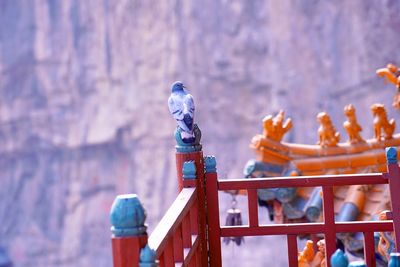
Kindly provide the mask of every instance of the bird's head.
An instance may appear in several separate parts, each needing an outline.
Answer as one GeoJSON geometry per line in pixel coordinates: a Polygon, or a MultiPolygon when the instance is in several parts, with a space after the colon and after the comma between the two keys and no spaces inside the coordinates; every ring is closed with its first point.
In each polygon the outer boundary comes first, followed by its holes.
{"type": "Polygon", "coordinates": [[[185,87],[181,81],[177,81],[173,83],[171,87],[171,90],[172,92],[183,91],[185,87]]]}

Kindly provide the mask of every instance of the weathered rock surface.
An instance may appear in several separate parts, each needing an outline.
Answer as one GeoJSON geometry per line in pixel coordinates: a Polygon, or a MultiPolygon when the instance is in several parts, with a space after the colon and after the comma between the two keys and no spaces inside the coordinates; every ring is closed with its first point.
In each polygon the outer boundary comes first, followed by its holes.
{"type": "MultiPolygon", "coordinates": [[[[115,195],[120,193],[137,192],[149,214],[148,222],[151,230],[176,196],[173,130],[176,126],[169,114],[166,103],[170,84],[177,79],[183,80],[196,99],[196,119],[202,130],[205,153],[217,155],[220,177],[239,177],[247,159],[253,156],[248,146],[251,136],[261,131],[261,118],[282,108],[293,118],[294,127],[285,139],[313,144],[317,139],[316,113],[324,110],[329,112],[336,127],[345,136],[341,126],[344,120],[343,107],[350,102],[356,106],[364,137],[372,136],[369,106],[377,101],[386,104],[390,116],[399,119],[398,114],[390,108],[394,89],[375,76],[375,69],[400,58],[400,2],[391,0],[375,1],[236,1],[216,0],[196,1],[140,1],[136,0],[104,1],[22,1],[2,0],[0,6],[0,246],[4,248],[16,266],[111,266],[108,212],[115,195]]],[[[259,266],[265,266],[272,260],[264,257],[259,266]]],[[[245,252],[243,259],[250,260],[245,252]]]]}

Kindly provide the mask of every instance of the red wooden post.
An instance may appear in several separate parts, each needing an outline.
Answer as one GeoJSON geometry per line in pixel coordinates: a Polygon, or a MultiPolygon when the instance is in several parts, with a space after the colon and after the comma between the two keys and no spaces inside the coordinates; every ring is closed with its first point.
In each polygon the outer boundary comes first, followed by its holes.
{"type": "Polygon", "coordinates": [[[127,195],[120,195],[116,197],[112,206],[110,214],[110,220],[112,225],[111,229],[113,234],[112,237],[112,243],[113,261],[114,267],[126,267],[139,266],[140,250],[147,244],[147,238],[146,227],[144,224],[146,216],[143,208],[137,196],[133,194],[127,195]]]}
{"type": "Polygon", "coordinates": [[[193,128],[195,138],[194,142],[189,144],[184,142],[181,137],[181,130],[179,126],[175,132],[175,138],[177,142],[176,149],[176,162],[178,182],[178,189],[181,191],[183,187],[191,187],[195,186],[197,189],[197,225],[198,235],[200,239],[200,247],[199,247],[201,256],[200,258],[202,266],[208,266],[207,236],[206,231],[206,213],[205,190],[204,163],[202,149],[200,142],[201,132],[196,123],[193,128]],[[189,177],[191,179],[183,179],[183,169],[185,162],[190,162],[190,161],[194,162],[195,168],[195,178],[189,177]]]}
{"type": "Polygon", "coordinates": [[[365,262],[368,267],[376,267],[375,255],[374,232],[364,232],[364,258],[365,262]]]}
{"type": "Polygon", "coordinates": [[[147,243],[147,235],[141,235],[143,236],[122,237],[118,237],[112,236],[112,243],[113,263],[114,267],[127,267],[138,266],[139,262],[140,251],[147,243]]]}
{"type": "Polygon", "coordinates": [[[197,170],[203,169],[203,155],[202,151],[195,151],[197,152],[187,153],[182,153],[176,152],[176,163],[177,173],[178,183],[178,187],[179,193],[183,188],[184,187],[193,187],[197,185],[195,183],[191,183],[192,179],[190,179],[186,182],[183,178],[183,166],[185,162],[193,161],[195,163],[196,169],[197,170]]]}
{"type": "Polygon", "coordinates": [[[259,225],[258,218],[258,202],[257,189],[249,189],[247,190],[248,194],[248,202],[249,222],[249,226],[252,227],[256,227],[259,225]]]}
{"type": "Polygon", "coordinates": [[[389,178],[389,184],[391,199],[392,208],[393,224],[393,228],[395,235],[396,252],[400,250],[400,196],[399,192],[400,184],[400,173],[399,166],[397,162],[397,152],[395,147],[386,148],[387,167],[389,178]]]}
{"type": "MultiPolygon", "coordinates": [[[[325,237],[326,259],[330,259],[336,249],[336,240],[334,214],[334,205],[333,200],[334,196],[333,191],[333,186],[323,186],[323,205],[324,219],[325,229],[324,233],[325,237]]],[[[329,260],[327,260],[327,267],[330,267],[331,265],[329,260]]]]}
{"type": "Polygon", "coordinates": [[[297,236],[295,235],[287,235],[288,254],[288,259],[289,267],[297,267],[298,265],[298,251],[297,240],[297,236]]]}
{"type": "Polygon", "coordinates": [[[197,180],[197,191],[198,195],[197,200],[198,208],[197,213],[198,211],[198,231],[200,239],[200,245],[199,247],[201,256],[200,258],[201,262],[201,266],[208,266],[208,252],[206,226],[207,228],[206,219],[206,202],[205,187],[204,164],[203,158],[196,162],[197,180]]]}
{"type": "Polygon", "coordinates": [[[206,181],[207,211],[208,225],[208,235],[210,262],[210,266],[217,267],[222,266],[221,247],[220,225],[219,214],[218,184],[216,168],[216,162],[215,157],[209,156],[205,157],[206,181]]]}

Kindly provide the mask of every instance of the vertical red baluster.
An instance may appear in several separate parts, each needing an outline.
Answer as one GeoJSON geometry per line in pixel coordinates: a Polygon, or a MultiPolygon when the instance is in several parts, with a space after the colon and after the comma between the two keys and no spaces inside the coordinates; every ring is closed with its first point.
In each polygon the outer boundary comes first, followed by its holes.
{"type": "MultiPolygon", "coordinates": [[[[326,259],[329,259],[336,250],[336,236],[335,232],[334,209],[334,205],[333,200],[334,196],[333,191],[333,186],[323,186],[323,209],[324,215],[325,233],[324,231],[325,237],[326,255],[326,259]]],[[[331,266],[329,260],[327,260],[327,267],[331,266]]]]}
{"type": "Polygon", "coordinates": [[[197,210],[198,206],[197,201],[196,201],[190,210],[190,218],[191,234],[197,235],[198,233],[198,219],[197,210]]]}
{"type": "Polygon", "coordinates": [[[184,218],[182,222],[182,231],[183,247],[186,248],[190,248],[192,247],[191,238],[190,220],[190,214],[187,214],[184,218]]]}
{"type": "Polygon", "coordinates": [[[181,227],[178,227],[175,231],[173,238],[174,257],[175,262],[183,262],[184,257],[183,252],[183,244],[182,235],[182,231],[181,227]]]}
{"type": "Polygon", "coordinates": [[[169,240],[164,250],[164,266],[167,267],[175,267],[174,259],[174,255],[173,246],[172,240],[169,240]]]}
{"type": "Polygon", "coordinates": [[[289,267],[297,267],[298,265],[298,255],[297,240],[297,236],[295,235],[287,235],[288,256],[289,267]]]}
{"type": "Polygon", "coordinates": [[[364,258],[365,262],[368,267],[374,267],[376,266],[375,255],[374,234],[374,232],[364,232],[364,258]]]}
{"type": "Polygon", "coordinates": [[[215,157],[209,157],[205,157],[206,183],[207,209],[208,229],[210,266],[217,267],[222,265],[221,250],[220,223],[219,216],[218,182],[217,177],[216,166],[216,162],[215,157]]]}
{"type": "Polygon", "coordinates": [[[165,267],[164,254],[165,253],[162,253],[159,258],[159,267],[165,267]]]}
{"type": "Polygon", "coordinates": [[[252,227],[256,227],[259,225],[258,220],[258,202],[257,189],[249,189],[247,190],[248,194],[248,202],[249,222],[249,226],[252,227]]]}

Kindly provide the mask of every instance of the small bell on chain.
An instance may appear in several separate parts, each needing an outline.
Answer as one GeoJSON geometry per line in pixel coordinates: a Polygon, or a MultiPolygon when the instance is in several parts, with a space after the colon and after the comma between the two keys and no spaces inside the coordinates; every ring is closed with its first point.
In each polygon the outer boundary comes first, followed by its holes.
{"type": "MultiPolygon", "coordinates": [[[[228,214],[226,220],[226,226],[235,226],[242,225],[242,223],[241,210],[235,207],[237,203],[235,195],[232,195],[232,204],[231,208],[227,211],[228,214]]],[[[239,247],[243,241],[244,243],[244,239],[241,235],[240,237],[224,237],[223,240],[225,244],[229,244],[230,241],[234,242],[235,243],[236,243],[239,247]]]]}

